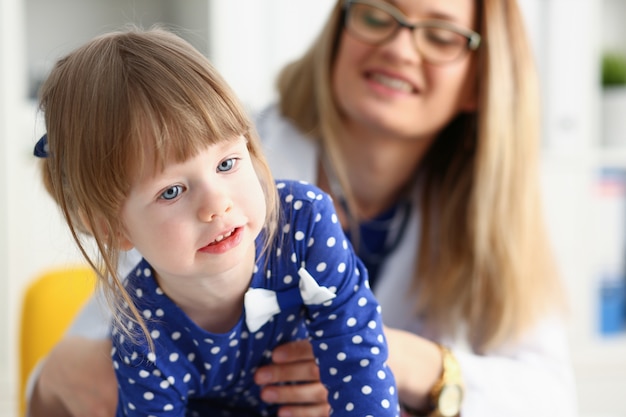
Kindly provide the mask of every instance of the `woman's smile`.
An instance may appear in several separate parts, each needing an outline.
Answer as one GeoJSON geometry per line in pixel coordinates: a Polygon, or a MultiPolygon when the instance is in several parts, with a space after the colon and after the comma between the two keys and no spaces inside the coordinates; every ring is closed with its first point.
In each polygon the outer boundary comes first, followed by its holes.
{"type": "Polygon", "coordinates": [[[378,72],[368,73],[366,77],[372,82],[383,86],[389,89],[396,91],[412,94],[417,92],[416,88],[409,82],[403,79],[396,77],[391,76],[378,72]]]}

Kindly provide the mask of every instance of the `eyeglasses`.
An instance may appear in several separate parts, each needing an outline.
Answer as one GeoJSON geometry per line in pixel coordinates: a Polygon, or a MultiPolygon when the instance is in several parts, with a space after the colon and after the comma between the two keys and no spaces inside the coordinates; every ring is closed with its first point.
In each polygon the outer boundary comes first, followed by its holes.
{"type": "Polygon", "coordinates": [[[481,42],[481,36],[474,31],[457,27],[447,22],[438,20],[428,20],[413,24],[406,21],[401,11],[387,3],[371,0],[345,0],[344,5],[344,26],[351,35],[371,45],[380,45],[392,39],[401,28],[408,28],[411,32],[415,48],[425,61],[431,64],[438,65],[449,63],[458,59],[468,52],[476,50],[481,42]]]}

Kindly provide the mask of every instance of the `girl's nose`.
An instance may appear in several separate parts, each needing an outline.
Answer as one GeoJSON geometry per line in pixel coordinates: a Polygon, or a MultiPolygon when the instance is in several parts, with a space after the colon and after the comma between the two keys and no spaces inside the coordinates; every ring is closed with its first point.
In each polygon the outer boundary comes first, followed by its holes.
{"type": "Polygon", "coordinates": [[[219,217],[231,211],[233,205],[232,201],[228,195],[220,193],[207,193],[200,205],[198,209],[198,217],[201,222],[210,222],[219,217]]]}

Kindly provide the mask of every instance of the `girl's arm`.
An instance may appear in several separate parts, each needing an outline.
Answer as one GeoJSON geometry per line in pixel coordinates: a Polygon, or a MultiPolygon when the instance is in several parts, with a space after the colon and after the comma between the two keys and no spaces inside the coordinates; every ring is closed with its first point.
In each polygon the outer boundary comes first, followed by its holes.
{"type": "Polygon", "coordinates": [[[398,416],[397,393],[393,375],[387,365],[388,350],[384,335],[380,307],[369,287],[366,270],[354,252],[343,232],[330,197],[318,188],[309,184],[286,181],[279,186],[287,204],[283,212],[288,216],[290,240],[282,246],[293,244],[291,259],[299,268],[304,268],[319,285],[331,289],[335,294],[335,298],[321,305],[314,303],[307,305],[306,311],[307,325],[313,350],[320,367],[321,380],[328,390],[328,398],[335,415],[368,414],[379,416],[398,416]]]}

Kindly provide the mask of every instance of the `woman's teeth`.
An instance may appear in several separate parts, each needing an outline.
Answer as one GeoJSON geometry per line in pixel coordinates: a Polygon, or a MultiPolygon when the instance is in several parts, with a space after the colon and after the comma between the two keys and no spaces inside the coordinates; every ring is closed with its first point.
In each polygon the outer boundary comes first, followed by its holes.
{"type": "Polygon", "coordinates": [[[378,73],[373,74],[371,78],[377,82],[388,87],[392,89],[409,93],[413,91],[413,88],[411,84],[403,80],[386,76],[378,73]]]}

